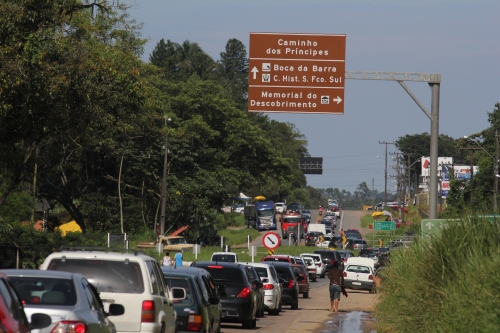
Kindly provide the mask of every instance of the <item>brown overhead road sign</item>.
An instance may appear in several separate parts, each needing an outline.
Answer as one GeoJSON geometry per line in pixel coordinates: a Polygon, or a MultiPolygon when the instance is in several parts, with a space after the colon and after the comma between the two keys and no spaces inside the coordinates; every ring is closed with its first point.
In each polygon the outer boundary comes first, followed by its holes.
{"type": "Polygon", "coordinates": [[[345,49],[346,41],[345,35],[307,34],[261,33],[250,33],[249,81],[248,108],[250,112],[287,112],[344,114],[344,109],[345,49]]]}

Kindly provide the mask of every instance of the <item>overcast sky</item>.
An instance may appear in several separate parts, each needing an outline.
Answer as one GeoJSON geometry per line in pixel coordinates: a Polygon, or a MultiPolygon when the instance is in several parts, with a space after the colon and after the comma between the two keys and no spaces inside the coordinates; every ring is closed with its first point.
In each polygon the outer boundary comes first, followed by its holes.
{"type": "MultiPolygon", "coordinates": [[[[370,1],[366,0],[244,0],[127,0],[132,6],[129,11],[130,15],[143,25],[142,36],[149,39],[142,60],[147,61],[157,42],[162,38],[181,43],[186,40],[197,43],[217,61],[228,40],[235,37],[249,47],[249,32],[346,34],[346,70],[353,71],[415,72],[441,74],[440,132],[457,138],[480,131],[488,127],[487,112],[491,112],[500,97],[500,0],[428,0],[423,1],[387,0],[370,1]]],[[[403,135],[430,132],[430,120],[397,82],[381,81],[346,80],[344,115],[268,114],[272,119],[293,123],[307,137],[310,156],[324,158],[323,175],[308,175],[308,184],[316,188],[336,187],[353,192],[359,183],[365,182],[371,187],[373,177],[376,189],[384,191],[384,164],[385,145],[378,142],[393,142],[403,135]]],[[[406,84],[427,109],[431,110],[431,92],[427,84],[410,82],[406,84]]],[[[396,152],[394,145],[389,145],[389,152],[396,152]]],[[[390,182],[387,190],[396,190],[390,182]]]]}

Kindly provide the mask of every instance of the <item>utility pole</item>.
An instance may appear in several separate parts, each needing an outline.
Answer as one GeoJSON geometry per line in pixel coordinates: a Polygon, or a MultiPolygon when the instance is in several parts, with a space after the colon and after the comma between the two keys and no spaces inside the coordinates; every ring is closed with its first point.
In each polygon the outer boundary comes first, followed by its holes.
{"type": "MultiPolygon", "coordinates": [[[[165,231],[165,225],[166,203],[167,180],[168,166],[168,132],[165,137],[164,158],[164,163],[162,183],[162,190],[161,207],[160,224],[160,228],[156,230],[158,235],[164,235],[165,231]]],[[[168,128],[168,123],[171,119],[165,115],[165,127],[168,128]]]]}
{"type": "Polygon", "coordinates": [[[499,137],[498,131],[495,131],[495,151],[494,172],[494,179],[493,200],[493,209],[495,216],[497,213],[497,204],[498,184],[498,173],[499,153],[499,142],[498,135],[499,137]]]}
{"type": "Polygon", "coordinates": [[[374,209],[374,178],[372,178],[372,212],[374,209]]]}
{"type": "Polygon", "coordinates": [[[391,142],[379,141],[379,144],[384,144],[386,145],[385,152],[385,175],[384,173],[385,178],[384,197],[384,206],[387,202],[387,176],[388,150],[388,145],[390,144],[394,144],[394,142],[391,142]]]}

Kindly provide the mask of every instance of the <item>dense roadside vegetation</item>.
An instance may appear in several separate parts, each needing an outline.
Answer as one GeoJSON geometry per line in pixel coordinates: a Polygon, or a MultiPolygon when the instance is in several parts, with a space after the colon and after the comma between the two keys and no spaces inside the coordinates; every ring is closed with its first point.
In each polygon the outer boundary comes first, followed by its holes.
{"type": "MultiPolygon", "coordinates": [[[[16,223],[40,220],[43,210],[52,213],[67,211],[84,231],[143,233],[154,228],[159,218],[165,144],[168,139],[166,226],[173,229],[190,224],[190,233],[199,234],[216,225],[223,227],[225,222],[218,209],[241,191],[251,196],[263,195],[272,200],[306,198],[313,204],[319,204],[320,194],[306,184],[306,179],[298,167],[300,157],[308,156],[306,138],[291,124],[270,120],[266,115],[246,113],[246,81],[248,70],[246,50],[240,40],[230,39],[218,62],[214,60],[195,43],[186,41],[182,44],[161,40],[145,64],[140,58],[145,41],[140,35],[140,26],[128,17],[127,8],[113,1],[85,2],[61,0],[1,0],[0,45],[0,231],[8,232],[16,223]]],[[[52,232],[61,222],[51,214],[47,229],[52,232]]],[[[2,245],[13,244],[3,237],[2,245]]]]}
{"type": "Polygon", "coordinates": [[[498,297],[500,293],[500,284],[498,270],[500,266],[500,235],[497,224],[486,220],[476,219],[453,221],[440,237],[419,242],[409,249],[392,253],[390,269],[384,272],[384,280],[376,310],[376,314],[378,325],[377,332],[496,332],[500,330],[500,301],[498,297]]]}

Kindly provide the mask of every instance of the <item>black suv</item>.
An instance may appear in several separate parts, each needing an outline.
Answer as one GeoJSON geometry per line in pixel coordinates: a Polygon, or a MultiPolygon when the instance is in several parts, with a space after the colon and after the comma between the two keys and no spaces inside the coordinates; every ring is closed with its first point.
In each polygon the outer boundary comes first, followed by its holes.
{"type": "Polygon", "coordinates": [[[298,282],[303,280],[303,276],[296,276],[293,271],[292,267],[290,263],[281,262],[277,261],[266,261],[265,264],[273,265],[277,272],[279,278],[284,280],[282,294],[282,304],[287,305],[291,305],[291,309],[298,309],[299,293],[299,287],[298,282]]]}
{"type": "Polygon", "coordinates": [[[222,309],[217,291],[213,280],[211,276],[205,269],[193,267],[184,267],[162,266],[161,268],[164,278],[166,284],[169,288],[176,287],[184,288],[186,293],[186,299],[174,301],[174,308],[177,314],[176,327],[176,331],[199,331],[206,328],[208,332],[219,332],[220,330],[222,309]]]}
{"type": "Polygon", "coordinates": [[[315,250],[314,253],[316,254],[320,254],[325,265],[325,271],[327,271],[332,268],[335,261],[338,261],[340,265],[339,268],[343,270],[343,263],[342,259],[340,255],[337,251],[331,250],[315,250]]]}
{"type": "Polygon", "coordinates": [[[252,328],[256,327],[256,314],[258,310],[257,297],[256,293],[258,288],[263,288],[262,281],[253,281],[244,264],[223,262],[194,262],[191,266],[202,268],[208,271],[211,275],[219,292],[220,302],[222,306],[222,311],[221,322],[237,322],[242,323],[243,328],[252,328]]]}

